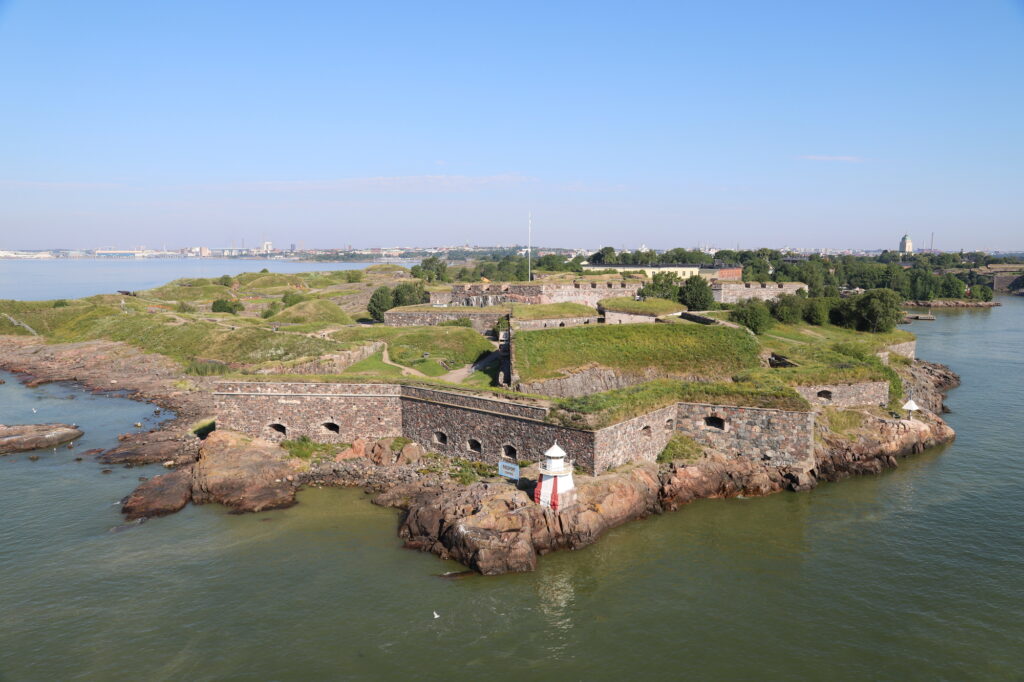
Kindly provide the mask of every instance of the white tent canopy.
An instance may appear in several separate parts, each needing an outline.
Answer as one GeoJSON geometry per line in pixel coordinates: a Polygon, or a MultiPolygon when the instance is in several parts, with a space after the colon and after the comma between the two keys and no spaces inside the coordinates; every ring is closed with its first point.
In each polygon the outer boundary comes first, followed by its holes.
{"type": "Polygon", "coordinates": [[[902,410],[914,411],[918,411],[921,409],[914,400],[910,399],[902,406],[902,410]]]}

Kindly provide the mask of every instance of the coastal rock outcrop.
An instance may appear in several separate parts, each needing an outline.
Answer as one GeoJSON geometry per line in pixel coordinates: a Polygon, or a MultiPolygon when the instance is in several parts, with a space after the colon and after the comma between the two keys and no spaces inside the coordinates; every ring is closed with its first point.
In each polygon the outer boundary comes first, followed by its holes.
{"type": "Polygon", "coordinates": [[[0,424],[0,455],[53,447],[76,439],[82,436],[83,432],[74,426],[66,424],[8,425],[0,424]]]}
{"type": "Polygon", "coordinates": [[[822,430],[821,441],[816,446],[817,475],[819,479],[832,481],[856,474],[875,474],[898,465],[897,458],[909,454],[916,454],[934,446],[950,442],[955,438],[955,433],[939,416],[921,411],[909,419],[888,419],[879,417],[865,416],[865,421],[855,432],[839,435],[822,430]]]}
{"type": "Polygon", "coordinates": [[[143,483],[122,501],[122,510],[129,522],[140,518],[161,516],[177,512],[190,501],[192,492],[192,468],[184,468],[169,473],[157,476],[143,483]]]}
{"type": "Polygon", "coordinates": [[[158,431],[144,434],[130,434],[122,444],[101,454],[97,459],[100,463],[134,466],[172,461],[179,465],[195,460],[198,456],[199,439],[191,434],[182,435],[176,432],[158,431]]]}
{"type": "Polygon", "coordinates": [[[192,470],[192,499],[194,503],[219,502],[237,512],[253,512],[290,506],[295,503],[295,486],[291,480],[295,471],[284,458],[285,452],[277,445],[268,441],[249,438],[241,434],[224,431],[215,431],[204,440],[197,460],[192,470]]]}

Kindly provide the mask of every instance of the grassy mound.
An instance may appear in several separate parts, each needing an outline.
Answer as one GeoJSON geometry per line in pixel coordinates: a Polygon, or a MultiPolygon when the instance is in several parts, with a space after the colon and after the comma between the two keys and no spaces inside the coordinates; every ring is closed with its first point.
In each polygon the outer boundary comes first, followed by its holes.
{"type": "Polygon", "coordinates": [[[674,301],[658,298],[650,298],[640,301],[627,297],[618,297],[599,300],[599,305],[606,310],[631,314],[655,316],[667,315],[687,310],[686,306],[674,301]]]}
{"type": "Polygon", "coordinates": [[[348,325],[353,323],[353,319],[337,305],[327,300],[316,299],[301,302],[285,309],[270,318],[274,322],[300,324],[319,323],[348,325]]]}
{"type": "Polygon", "coordinates": [[[215,284],[180,284],[175,282],[156,288],[139,293],[141,297],[152,298],[167,301],[210,301],[221,298],[228,299],[234,298],[234,292],[228,287],[215,284]]]}
{"type": "Polygon", "coordinates": [[[363,342],[377,340],[388,342],[389,359],[399,364],[420,369],[419,364],[426,360],[445,363],[450,369],[474,362],[483,355],[492,351],[494,347],[475,331],[462,327],[388,327],[381,325],[352,327],[332,333],[332,338],[342,342],[363,342]]]}
{"type": "Polygon", "coordinates": [[[726,379],[738,372],[759,367],[757,341],[742,330],[716,326],[646,325],[588,326],[563,329],[520,332],[515,338],[517,367],[523,382],[557,377],[567,370],[593,363],[622,371],[638,371],[656,369],[668,375],[697,376],[709,379],[726,379]]]}
{"type": "Polygon", "coordinates": [[[248,291],[263,289],[276,289],[282,287],[290,287],[303,286],[303,280],[297,276],[293,275],[258,273],[247,273],[236,278],[244,289],[248,291]]]}

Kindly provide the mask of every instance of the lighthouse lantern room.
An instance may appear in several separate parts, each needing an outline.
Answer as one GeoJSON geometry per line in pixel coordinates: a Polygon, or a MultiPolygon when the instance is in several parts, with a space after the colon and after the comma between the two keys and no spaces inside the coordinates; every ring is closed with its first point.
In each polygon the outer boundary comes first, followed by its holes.
{"type": "Polygon", "coordinates": [[[535,489],[534,498],[536,503],[555,510],[567,508],[576,502],[576,492],[572,475],[572,468],[566,460],[566,453],[556,443],[544,453],[545,458],[539,470],[539,478],[535,489]]]}

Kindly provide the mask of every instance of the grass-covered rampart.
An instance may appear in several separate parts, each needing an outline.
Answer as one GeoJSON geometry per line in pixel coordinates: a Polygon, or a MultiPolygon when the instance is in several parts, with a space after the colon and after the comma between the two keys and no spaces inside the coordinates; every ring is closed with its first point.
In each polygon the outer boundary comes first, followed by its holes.
{"type": "Polygon", "coordinates": [[[657,298],[648,298],[644,300],[638,300],[628,297],[617,297],[600,300],[599,304],[602,308],[609,311],[640,315],[658,316],[681,312],[687,309],[685,305],[672,300],[657,298]]]}
{"type": "Polygon", "coordinates": [[[523,382],[557,377],[567,370],[593,363],[620,371],[635,372],[654,369],[669,375],[722,379],[726,379],[739,372],[758,367],[759,346],[756,340],[742,330],[716,326],[660,325],[609,325],[520,332],[515,336],[517,369],[523,382]]]}

